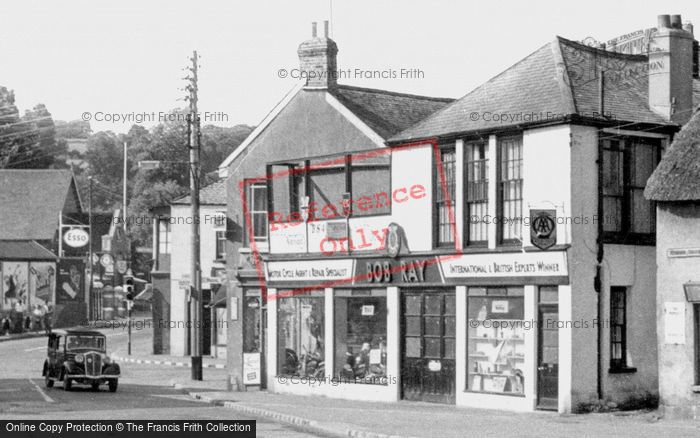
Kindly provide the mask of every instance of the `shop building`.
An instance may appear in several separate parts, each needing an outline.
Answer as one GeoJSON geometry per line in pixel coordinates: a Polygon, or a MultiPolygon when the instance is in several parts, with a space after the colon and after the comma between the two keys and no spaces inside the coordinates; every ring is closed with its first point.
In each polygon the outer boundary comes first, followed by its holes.
{"type": "Polygon", "coordinates": [[[700,114],[696,111],[694,116],[674,139],[668,151],[648,182],[645,195],[657,203],[657,281],[656,306],[659,365],[659,382],[660,402],[667,416],[697,419],[700,414],[700,114]]]}
{"type": "MultiPolygon", "coordinates": [[[[271,161],[287,160],[352,151],[383,149],[388,138],[442,108],[453,99],[434,98],[344,85],[337,82],[336,70],[337,44],[328,37],[328,22],[321,31],[313,24],[311,39],[301,43],[297,51],[301,69],[307,79],[297,85],[278,103],[249,136],[220,166],[220,176],[227,178],[227,227],[226,268],[228,280],[227,301],[229,323],[227,363],[232,387],[241,390],[264,387],[265,355],[269,320],[268,305],[262,292],[265,282],[258,274],[259,255],[266,256],[268,252],[268,186],[264,178],[266,167],[271,161]],[[251,221],[246,222],[244,210],[248,210],[251,221]]],[[[294,164],[290,161],[282,169],[288,169],[294,164]]]]}
{"type": "Polygon", "coordinates": [[[51,305],[54,309],[53,324],[59,327],[73,326],[84,323],[87,318],[87,303],[85,265],[88,239],[87,226],[82,220],[83,209],[73,174],[68,170],[41,170],[37,169],[9,170],[0,170],[0,221],[0,271],[2,275],[0,309],[2,319],[14,320],[13,330],[26,329],[26,318],[31,315],[36,306],[51,305]]]}
{"type": "Polygon", "coordinates": [[[270,161],[265,177],[270,221],[260,276],[264,277],[268,299],[267,386],[271,391],[365,400],[419,400],[495,409],[581,411],[601,400],[621,405],[658,396],[655,280],[655,206],[643,197],[644,186],[673,135],[689,118],[692,105],[692,34],[681,28],[680,17],[661,16],[653,42],[658,49],[648,55],[629,55],[597,49],[558,37],[462,98],[389,139],[386,153],[363,152],[270,161]]]}
{"type": "MultiPolygon", "coordinates": [[[[189,292],[191,284],[192,226],[190,199],[189,195],[173,201],[167,206],[154,209],[153,240],[154,265],[151,274],[153,287],[154,353],[182,356],[190,354],[192,330],[189,324],[192,309],[189,292]]],[[[218,357],[225,357],[226,334],[225,303],[221,297],[216,298],[216,294],[224,280],[226,227],[225,214],[225,180],[219,180],[200,189],[200,258],[202,274],[202,293],[204,306],[203,319],[207,325],[203,330],[204,342],[203,354],[218,357]]]]}

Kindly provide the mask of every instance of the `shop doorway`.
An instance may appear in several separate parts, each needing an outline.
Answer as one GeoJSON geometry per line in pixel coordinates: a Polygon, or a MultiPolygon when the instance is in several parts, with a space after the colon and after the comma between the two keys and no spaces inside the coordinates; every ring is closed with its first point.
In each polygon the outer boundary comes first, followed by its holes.
{"type": "Polygon", "coordinates": [[[439,291],[422,291],[420,292],[403,292],[402,297],[401,340],[402,338],[401,371],[402,398],[408,400],[453,404],[455,399],[455,292],[439,291]]]}
{"type": "Polygon", "coordinates": [[[541,288],[540,293],[538,311],[538,355],[537,378],[537,408],[545,410],[558,410],[558,388],[559,346],[557,288],[541,288]]]}

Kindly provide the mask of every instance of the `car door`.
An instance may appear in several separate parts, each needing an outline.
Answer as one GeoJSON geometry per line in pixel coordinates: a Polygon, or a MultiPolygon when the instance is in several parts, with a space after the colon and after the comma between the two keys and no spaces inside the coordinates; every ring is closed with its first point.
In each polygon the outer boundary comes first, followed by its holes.
{"type": "Polygon", "coordinates": [[[59,336],[55,335],[50,335],[49,337],[47,349],[48,365],[48,371],[50,376],[56,376],[56,365],[58,358],[58,352],[59,336]]]}

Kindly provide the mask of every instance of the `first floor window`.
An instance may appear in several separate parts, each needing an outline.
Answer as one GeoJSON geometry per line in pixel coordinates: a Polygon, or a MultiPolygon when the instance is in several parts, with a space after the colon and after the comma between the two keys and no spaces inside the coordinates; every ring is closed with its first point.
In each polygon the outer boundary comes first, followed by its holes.
{"type": "Polygon", "coordinates": [[[623,369],[627,366],[626,359],[626,316],[627,310],[626,295],[627,291],[626,287],[611,287],[610,294],[610,341],[611,351],[610,366],[612,370],[623,369]]]}
{"type": "Polygon", "coordinates": [[[466,244],[472,244],[487,243],[487,223],[486,219],[488,204],[488,144],[484,143],[473,143],[465,145],[465,164],[466,168],[465,175],[465,210],[468,226],[466,244]]]}
{"type": "Polygon", "coordinates": [[[216,231],[216,259],[219,260],[224,259],[226,254],[225,251],[226,236],[226,232],[222,230],[223,231],[216,231]]]}
{"type": "Polygon", "coordinates": [[[524,394],[524,379],[525,353],[523,320],[524,316],[524,289],[520,287],[471,287],[468,291],[468,371],[467,390],[481,392],[516,394],[524,394]]]}
{"type": "Polygon", "coordinates": [[[279,375],[302,376],[310,376],[321,378],[325,375],[324,314],[324,295],[313,296],[309,293],[302,297],[292,297],[278,298],[278,371],[279,375]]]}
{"type": "Polygon", "coordinates": [[[159,219],[158,224],[158,234],[159,232],[158,241],[159,245],[158,252],[160,254],[170,254],[170,231],[171,229],[169,220],[166,218],[163,219],[159,219]]]}
{"type": "Polygon", "coordinates": [[[523,202],[523,150],[522,137],[500,138],[498,151],[499,169],[498,199],[499,235],[501,242],[512,242],[521,240],[521,233],[523,202]]]}
{"type": "Polygon", "coordinates": [[[439,151],[440,165],[435,172],[435,189],[436,229],[436,242],[437,246],[449,246],[454,245],[455,239],[454,233],[455,227],[454,207],[455,191],[455,175],[456,157],[454,149],[442,149],[439,151]]]}
{"type": "Polygon", "coordinates": [[[335,290],[334,311],[335,363],[334,376],[346,382],[386,384],[387,370],[387,313],[386,292],[385,288],[375,290],[335,290]]]}
{"type": "Polygon", "coordinates": [[[249,194],[248,207],[250,215],[252,234],[248,241],[254,241],[258,243],[263,243],[267,241],[268,225],[267,200],[267,184],[263,183],[254,183],[249,185],[249,194]]]}

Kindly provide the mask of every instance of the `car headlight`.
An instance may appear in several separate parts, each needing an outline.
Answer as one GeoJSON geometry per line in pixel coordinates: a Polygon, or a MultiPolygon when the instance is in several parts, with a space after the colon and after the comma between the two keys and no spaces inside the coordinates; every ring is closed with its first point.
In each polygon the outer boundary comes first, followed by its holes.
{"type": "Polygon", "coordinates": [[[105,354],[103,354],[102,357],[103,361],[105,364],[109,364],[111,360],[110,361],[110,357],[105,354]]]}
{"type": "Polygon", "coordinates": [[[76,354],[75,358],[74,358],[76,363],[83,363],[84,359],[84,356],[81,354],[76,354]]]}

